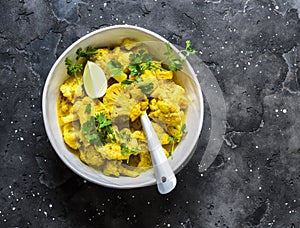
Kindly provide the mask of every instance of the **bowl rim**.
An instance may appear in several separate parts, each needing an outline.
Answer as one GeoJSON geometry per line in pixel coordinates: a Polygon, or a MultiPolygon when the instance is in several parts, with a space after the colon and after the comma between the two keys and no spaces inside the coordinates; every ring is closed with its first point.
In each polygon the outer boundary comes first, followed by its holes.
{"type": "MultiPolygon", "coordinates": [[[[130,189],[144,187],[156,184],[155,176],[154,178],[148,181],[142,183],[128,184],[126,186],[120,185],[113,185],[105,183],[95,181],[90,179],[77,169],[66,159],[64,157],[60,151],[59,147],[54,143],[54,139],[51,133],[51,127],[47,120],[48,120],[47,105],[47,93],[51,80],[58,65],[65,56],[77,45],[83,41],[95,35],[109,30],[120,29],[131,29],[140,31],[145,33],[161,41],[166,43],[168,42],[175,51],[179,51],[175,46],[162,36],[152,31],[139,26],[131,25],[113,25],[98,29],[83,36],[75,41],[63,51],[52,66],[48,74],[44,85],[42,97],[42,110],[44,126],[51,145],[64,164],[68,167],[75,173],[81,177],[95,184],[111,188],[122,189],[130,189]]],[[[194,146],[189,156],[174,171],[176,174],[184,166],[186,165],[196,150],[197,144],[198,139],[201,133],[203,127],[204,111],[204,101],[202,92],[200,84],[193,69],[187,59],[185,63],[189,69],[193,72],[192,79],[196,82],[197,90],[199,94],[199,101],[201,106],[200,111],[199,130],[197,133],[197,138],[193,139],[194,146]]]]}

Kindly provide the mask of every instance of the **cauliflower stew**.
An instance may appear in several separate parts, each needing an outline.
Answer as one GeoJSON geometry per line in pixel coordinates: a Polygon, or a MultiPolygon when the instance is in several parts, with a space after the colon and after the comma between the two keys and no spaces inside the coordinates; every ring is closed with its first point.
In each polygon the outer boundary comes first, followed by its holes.
{"type": "Polygon", "coordinates": [[[152,167],[146,139],[139,117],[146,111],[164,149],[166,156],[171,157],[176,146],[183,138],[187,132],[185,124],[188,106],[188,100],[184,88],[176,83],[173,78],[175,70],[171,65],[164,64],[160,61],[154,59],[149,53],[145,45],[131,40],[125,39],[119,46],[103,48],[87,48],[85,52],[81,49],[76,50],[78,65],[72,65],[71,59],[66,59],[66,63],[70,77],[60,86],[60,94],[57,101],[57,113],[63,138],[70,150],[78,156],[80,160],[89,166],[102,172],[106,175],[117,177],[121,175],[135,177],[152,167]],[[83,85],[82,72],[86,60],[92,61],[102,68],[107,79],[108,86],[104,96],[96,99],[87,96],[83,85]]]}

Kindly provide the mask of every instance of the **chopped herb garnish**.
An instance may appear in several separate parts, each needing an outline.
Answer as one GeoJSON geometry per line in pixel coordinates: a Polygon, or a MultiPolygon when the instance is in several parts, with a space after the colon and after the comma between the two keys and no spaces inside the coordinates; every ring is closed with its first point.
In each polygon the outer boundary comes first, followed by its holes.
{"type": "Polygon", "coordinates": [[[182,134],[185,135],[189,132],[188,131],[186,125],[187,124],[183,124],[181,130],[182,134]]]}
{"type": "Polygon", "coordinates": [[[178,53],[181,53],[183,56],[180,58],[172,58],[173,54],[174,54],[169,43],[166,44],[167,51],[164,54],[164,55],[168,61],[168,66],[170,70],[175,71],[182,70],[182,63],[186,60],[188,56],[192,54],[196,54],[197,51],[193,49],[192,49],[191,45],[192,45],[190,40],[187,40],[185,50],[182,50],[178,53]]]}
{"type": "Polygon", "coordinates": [[[138,148],[132,148],[131,151],[132,153],[136,153],[142,151],[138,148]]]}
{"type": "Polygon", "coordinates": [[[78,60],[82,57],[83,58],[89,59],[91,57],[95,55],[97,55],[98,51],[97,48],[94,48],[89,46],[86,48],[86,52],[85,50],[84,52],[82,48],[77,49],[76,54],[77,55],[76,60],[78,60]]]}
{"type": "Polygon", "coordinates": [[[122,143],[120,144],[121,150],[121,154],[124,155],[128,155],[126,154],[130,153],[130,149],[127,147],[126,143],[122,143]]]}
{"type": "Polygon", "coordinates": [[[135,153],[140,152],[140,149],[138,148],[132,148],[130,149],[127,145],[126,143],[122,143],[120,144],[121,150],[121,154],[125,156],[126,155],[127,155],[131,153],[135,153]]]}
{"type": "Polygon", "coordinates": [[[139,84],[139,88],[140,88],[142,92],[148,96],[150,95],[154,87],[154,83],[152,82],[148,83],[144,82],[140,82],[139,84]]]}
{"type": "Polygon", "coordinates": [[[129,70],[131,75],[134,76],[138,76],[142,74],[145,70],[149,69],[152,65],[151,60],[152,62],[153,57],[143,49],[142,48],[136,55],[135,53],[131,53],[129,56],[130,64],[128,67],[129,70]]]}
{"type": "Polygon", "coordinates": [[[107,119],[107,118],[104,113],[101,112],[101,113],[96,116],[96,124],[97,128],[101,129],[107,126],[111,125],[112,121],[107,119]]]}
{"type": "Polygon", "coordinates": [[[91,112],[91,104],[87,104],[86,107],[85,112],[88,114],[92,113],[91,112]]]}
{"type": "Polygon", "coordinates": [[[78,80],[77,73],[82,71],[83,69],[83,65],[81,64],[74,64],[74,66],[71,59],[67,57],[65,60],[65,64],[67,67],[67,72],[69,76],[74,76],[76,80],[77,84],[78,82],[78,80]]]}
{"type": "Polygon", "coordinates": [[[169,142],[171,142],[172,148],[171,149],[171,153],[170,151],[171,155],[174,151],[175,147],[175,142],[178,141],[178,137],[177,136],[171,137],[171,135],[168,139],[169,142]]]}
{"type": "Polygon", "coordinates": [[[133,53],[132,53],[129,55],[130,65],[132,65],[144,63],[152,61],[152,56],[143,49],[141,49],[137,54],[133,53]]]}
{"type": "Polygon", "coordinates": [[[95,119],[92,115],[90,119],[91,120],[84,122],[86,123],[83,123],[81,127],[81,131],[85,134],[91,134],[89,133],[93,131],[96,130],[95,125],[95,119]]]}
{"type": "Polygon", "coordinates": [[[137,80],[134,80],[126,79],[122,81],[121,84],[121,85],[126,86],[131,84],[135,82],[137,80]]]}
{"type": "Polygon", "coordinates": [[[99,114],[95,116],[91,116],[89,120],[82,124],[81,129],[81,131],[84,135],[85,139],[89,141],[92,144],[98,145],[99,146],[104,145],[109,142],[115,142],[116,140],[111,124],[112,122],[102,113],[99,114]]]}
{"type": "Polygon", "coordinates": [[[101,141],[98,133],[95,126],[95,119],[92,115],[89,120],[82,124],[81,128],[81,132],[84,134],[84,138],[88,141],[89,141],[89,143],[93,145],[101,146],[103,145],[102,141],[101,141]]]}
{"type": "Polygon", "coordinates": [[[114,76],[118,76],[122,75],[124,67],[120,62],[114,59],[110,60],[107,64],[108,69],[109,68],[111,72],[111,76],[114,77],[114,76]]]}

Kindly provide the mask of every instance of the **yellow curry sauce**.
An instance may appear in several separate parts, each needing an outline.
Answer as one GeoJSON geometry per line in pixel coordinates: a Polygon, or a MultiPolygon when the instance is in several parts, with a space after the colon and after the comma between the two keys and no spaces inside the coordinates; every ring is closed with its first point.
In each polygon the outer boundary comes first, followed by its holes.
{"type": "Polygon", "coordinates": [[[138,76],[132,76],[128,67],[130,63],[130,53],[136,53],[140,50],[146,50],[144,46],[139,43],[125,39],[122,44],[111,49],[107,48],[101,48],[97,50],[97,54],[90,59],[100,66],[104,71],[109,83],[106,93],[102,98],[92,99],[85,94],[81,75],[77,75],[77,79],[70,77],[60,86],[60,92],[57,102],[57,113],[63,137],[70,150],[78,154],[81,161],[109,176],[118,176],[123,175],[133,177],[137,176],[151,167],[151,159],[146,140],[139,117],[146,111],[159,138],[167,157],[171,156],[176,146],[183,138],[188,104],[184,88],[173,81],[173,72],[164,68],[160,62],[151,61],[158,67],[150,67],[138,76]],[[113,58],[124,66],[124,70],[116,76],[112,77],[112,72],[108,65],[113,58]]]}

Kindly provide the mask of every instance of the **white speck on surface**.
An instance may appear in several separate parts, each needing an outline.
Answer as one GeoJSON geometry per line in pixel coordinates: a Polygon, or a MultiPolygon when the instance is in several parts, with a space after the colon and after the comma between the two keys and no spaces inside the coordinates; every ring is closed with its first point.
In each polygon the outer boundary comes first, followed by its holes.
{"type": "Polygon", "coordinates": [[[263,188],[261,186],[257,189],[261,190],[263,188]]]}
{"type": "Polygon", "coordinates": [[[283,109],[282,111],[283,113],[287,113],[287,109],[283,109]]]}
{"type": "Polygon", "coordinates": [[[255,148],[258,149],[259,148],[256,144],[255,148]]]}
{"type": "Polygon", "coordinates": [[[105,8],[107,5],[106,1],[103,5],[105,8]]]}

